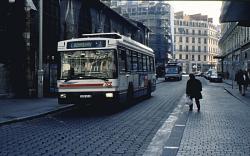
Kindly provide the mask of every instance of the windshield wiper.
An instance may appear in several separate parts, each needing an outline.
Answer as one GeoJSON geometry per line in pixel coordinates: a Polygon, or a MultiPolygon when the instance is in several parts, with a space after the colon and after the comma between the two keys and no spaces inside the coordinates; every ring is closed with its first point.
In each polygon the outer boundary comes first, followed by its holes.
{"type": "Polygon", "coordinates": [[[90,75],[86,75],[82,77],[85,77],[83,78],[96,79],[100,79],[106,81],[108,81],[108,79],[104,77],[99,77],[90,75]]]}
{"type": "Polygon", "coordinates": [[[76,75],[74,75],[64,81],[65,82],[76,79],[100,79],[106,81],[108,81],[108,79],[103,77],[98,77],[90,75],[86,75],[78,74],[76,75]]]}
{"type": "Polygon", "coordinates": [[[63,82],[65,82],[76,79],[84,79],[84,77],[80,74],[76,75],[73,75],[68,78],[63,82]]]}

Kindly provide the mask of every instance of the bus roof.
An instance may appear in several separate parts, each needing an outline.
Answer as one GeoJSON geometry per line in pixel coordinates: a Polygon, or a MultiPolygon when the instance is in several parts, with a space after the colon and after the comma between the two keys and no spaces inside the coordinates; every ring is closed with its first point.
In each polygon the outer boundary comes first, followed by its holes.
{"type": "MultiPolygon", "coordinates": [[[[122,35],[121,35],[118,33],[95,33],[93,34],[82,34],[83,37],[79,38],[74,38],[66,40],[60,41],[58,43],[58,49],[59,51],[63,50],[67,50],[67,48],[66,47],[68,42],[93,40],[108,40],[110,41],[110,44],[113,42],[109,40],[111,40],[112,40],[118,44],[116,45],[123,45],[131,48],[136,49],[140,51],[144,50],[144,52],[148,53],[152,53],[153,55],[154,51],[151,48],[138,42],[134,40],[129,37],[122,35]]],[[[72,48],[71,50],[73,50],[72,48]]]]}
{"type": "Polygon", "coordinates": [[[82,38],[91,38],[95,37],[106,38],[121,39],[122,37],[123,36],[117,33],[95,33],[93,34],[82,34],[82,38]]]}
{"type": "Polygon", "coordinates": [[[164,66],[181,66],[181,64],[176,62],[170,62],[172,63],[168,63],[164,66]]]}

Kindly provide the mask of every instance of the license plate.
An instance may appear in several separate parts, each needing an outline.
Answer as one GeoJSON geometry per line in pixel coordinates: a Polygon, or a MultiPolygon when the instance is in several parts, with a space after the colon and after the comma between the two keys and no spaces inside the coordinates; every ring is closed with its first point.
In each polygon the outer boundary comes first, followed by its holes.
{"type": "Polygon", "coordinates": [[[91,98],[93,96],[91,95],[80,95],[80,98],[91,98]]]}

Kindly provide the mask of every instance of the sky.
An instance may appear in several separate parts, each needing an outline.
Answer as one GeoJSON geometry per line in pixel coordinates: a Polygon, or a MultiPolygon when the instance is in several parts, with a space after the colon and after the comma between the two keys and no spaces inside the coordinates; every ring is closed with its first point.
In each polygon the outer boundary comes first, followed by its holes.
{"type": "Polygon", "coordinates": [[[219,17],[220,15],[222,2],[220,1],[167,1],[167,3],[168,3],[173,7],[174,11],[174,12],[183,11],[184,11],[184,14],[193,14],[200,13],[204,15],[208,15],[209,18],[213,18],[213,21],[215,25],[219,24],[219,17]]]}

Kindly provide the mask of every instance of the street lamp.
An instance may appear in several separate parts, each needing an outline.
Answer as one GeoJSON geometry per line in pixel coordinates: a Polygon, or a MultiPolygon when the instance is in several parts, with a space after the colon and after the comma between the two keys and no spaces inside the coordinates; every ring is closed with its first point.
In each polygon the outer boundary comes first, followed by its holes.
{"type": "Polygon", "coordinates": [[[42,42],[43,36],[42,37],[43,33],[43,0],[40,0],[39,5],[40,10],[39,11],[39,52],[38,73],[38,98],[42,98],[43,96],[43,71],[44,73],[43,68],[43,50],[42,48],[43,44],[43,40],[42,42]]]}

